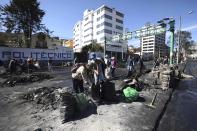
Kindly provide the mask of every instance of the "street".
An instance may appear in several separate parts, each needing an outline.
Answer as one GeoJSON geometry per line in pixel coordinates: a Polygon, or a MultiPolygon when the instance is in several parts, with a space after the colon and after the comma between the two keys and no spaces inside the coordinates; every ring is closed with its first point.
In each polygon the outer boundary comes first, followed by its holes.
{"type": "Polygon", "coordinates": [[[193,79],[182,79],[176,88],[173,94],[172,98],[162,119],[158,128],[159,131],[196,131],[197,129],[196,121],[197,119],[197,112],[196,114],[197,108],[197,61],[188,61],[185,71],[185,73],[193,76],[193,79]]]}

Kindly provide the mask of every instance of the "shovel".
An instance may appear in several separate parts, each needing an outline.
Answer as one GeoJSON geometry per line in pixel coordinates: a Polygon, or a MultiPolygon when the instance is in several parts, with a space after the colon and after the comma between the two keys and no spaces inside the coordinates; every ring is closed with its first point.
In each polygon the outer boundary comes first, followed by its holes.
{"type": "Polygon", "coordinates": [[[154,103],[156,99],[157,94],[156,92],[150,104],[147,104],[145,105],[151,108],[156,108],[154,105],[154,103]]]}

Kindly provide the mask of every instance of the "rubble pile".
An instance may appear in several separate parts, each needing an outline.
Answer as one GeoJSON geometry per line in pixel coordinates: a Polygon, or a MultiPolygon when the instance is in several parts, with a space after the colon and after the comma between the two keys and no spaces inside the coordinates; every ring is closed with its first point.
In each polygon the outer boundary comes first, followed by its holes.
{"type": "Polygon", "coordinates": [[[172,87],[176,80],[181,78],[180,75],[181,77],[181,72],[179,71],[177,66],[171,66],[171,67],[167,65],[162,65],[158,67],[153,69],[152,70],[149,74],[142,77],[141,76],[141,81],[142,81],[150,86],[150,88],[160,88],[164,90],[165,90],[172,87]]]}
{"type": "Polygon", "coordinates": [[[17,84],[22,84],[35,82],[44,80],[45,79],[49,79],[53,77],[48,74],[42,73],[38,73],[40,74],[33,74],[25,76],[20,76],[10,77],[5,80],[2,84],[2,86],[10,86],[12,87],[16,85],[17,84]]]}
{"type": "Polygon", "coordinates": [[[53,87],[43,87],[41,88],[30,90],[25,94],[24,94],[22,98],[28,101],[33,101],[37,104],[43,105],[41,106],[45,109],[53,108],[51,109],[57,109],[59,104],[60,98],[60,92],[61,88],[53,87]]]}

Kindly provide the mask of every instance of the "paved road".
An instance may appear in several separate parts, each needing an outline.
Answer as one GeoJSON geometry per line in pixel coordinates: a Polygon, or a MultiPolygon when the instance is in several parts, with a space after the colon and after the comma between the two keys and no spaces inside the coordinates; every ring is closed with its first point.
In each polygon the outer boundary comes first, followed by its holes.
{"type": "Polygon", "coordinates": [[[190,61],[189,63],[188,61],[186,68],[185,73],[191,75],[195,77],[192,79],[185,79],[181,80],[179,84],[172,97],[171,101],[168,106],[166,111],[162,119],[158,129],[160,131],[197,131],[197,123],[196,125],[197,117],[197,61],[190,61]]]}

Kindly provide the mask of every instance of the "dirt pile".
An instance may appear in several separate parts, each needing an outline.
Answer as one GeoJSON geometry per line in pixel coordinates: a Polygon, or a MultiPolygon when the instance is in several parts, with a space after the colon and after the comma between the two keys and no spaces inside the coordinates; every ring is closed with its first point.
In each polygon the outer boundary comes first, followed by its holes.
{"type": "Polygon", "coordinates": [[[34,82],[41,81],[45,79],[49,79],[53,77],[48,74],[42,73],[38,73],[40,74],[33,74],[24,76],[20,76],[10,77],[5,80],[1,85],[2,87],[5,86],[10,86],[12,87],[18,84],[25,84],[34,82]]]}
{"type": "Polygon", "coordinates": [[[62,89],[61,87],[43,87],[41,88],[30,90],[21,97],[23,99],[28,101],[32,101],[36,104],[37,104],[41,105],[42,109],[46,110],[47,109],[54,109],[54,110],[58,108],[60,101],[60,93],[62,89]]]}

